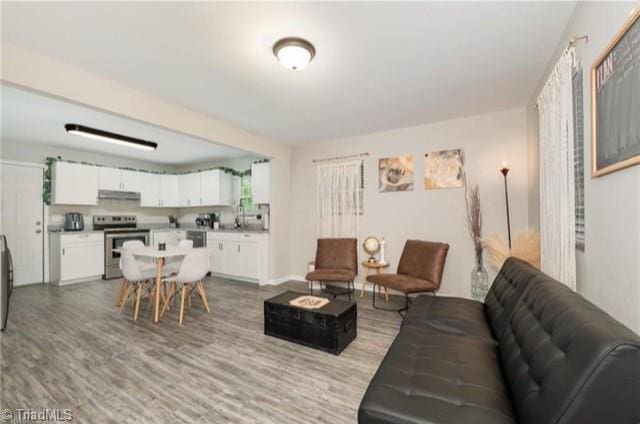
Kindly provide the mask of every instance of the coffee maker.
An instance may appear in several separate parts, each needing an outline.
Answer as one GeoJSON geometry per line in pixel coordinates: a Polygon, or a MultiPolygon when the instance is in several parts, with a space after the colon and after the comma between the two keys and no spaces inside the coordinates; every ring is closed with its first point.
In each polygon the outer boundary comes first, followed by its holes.
{"type": "Polygon", "coordinates": [[[217,217],[215,213],[200,213],[196,219],[196,224],[198,228],[213,228],[214,224],[214,222],[217,222],[217,217]]]}

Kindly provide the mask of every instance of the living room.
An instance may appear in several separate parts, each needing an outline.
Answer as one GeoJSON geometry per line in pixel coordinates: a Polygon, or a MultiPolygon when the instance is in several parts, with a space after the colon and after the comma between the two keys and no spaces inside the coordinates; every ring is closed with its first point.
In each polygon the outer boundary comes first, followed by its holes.
{"type": "MultiPolygon", "coordinates": [[[[2,3],[2,222],[17,284],[9,291],[3,273],[0,400],[4,421],[49,420],[171,422],[640,422],[640,219],[640,164],[636,122],[639,94],[637,52],[638,2],[310,3],[90,3],[2,3]],[[93,240],[98,268],[64,279],[62,270],[66,237],[93,240]],[[108,246],[105,240],[125,228],[107,228],[101,218],[131,220],[142,247],[108,246]],[[65,167],[81,167],[96,180],[88,201],[62,200],[62,191],[75,195],[90,178],[62,178],[65,167]],[[144,204],[149,180],[174,178],[176,203],[161,205],[168,186],[159,185],[157,205],[144,204]],[[102,178],[109,172],[120,175],[117,188],[106,190],[102,178]],[[27,173],[32,180],[29,206],[20,203],[27,173]],[[83,229],[67,228],[66,215],[84,217],[83,229]],[[102,271],[111,257],[118,277],[109,277],[102,271]],[[131,171],[139,181],[134,189],[125,189],[131,171]],[[206,200],[215,175],[216,196],[206,200]],[[31,236],[28,249],[17,228],[31,236]]],[[[3,252],[2,270],[11,267],[3,252]]],[[[82,268],[83,255],[71,267],[82,268]]]]}

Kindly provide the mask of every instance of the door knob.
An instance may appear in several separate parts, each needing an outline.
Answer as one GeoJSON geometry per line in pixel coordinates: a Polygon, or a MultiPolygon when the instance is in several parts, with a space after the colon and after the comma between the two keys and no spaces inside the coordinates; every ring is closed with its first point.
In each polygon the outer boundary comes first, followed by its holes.
{"type": "Polygon", "coordinates": [[[41,221],[36,221],[36,225],[41,225],[41,221]]]}
{"type": "Polygon", "coordinates": [[[36,234],[39,234],[43,231],[41,229],[37,229],[36,232],[36,234]]]}

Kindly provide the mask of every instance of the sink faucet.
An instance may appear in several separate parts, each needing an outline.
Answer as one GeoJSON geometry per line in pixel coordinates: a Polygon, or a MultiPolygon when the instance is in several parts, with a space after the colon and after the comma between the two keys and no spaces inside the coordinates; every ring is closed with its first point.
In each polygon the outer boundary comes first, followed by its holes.
{"type": "Polygon", "coordinates": [[[242,221],[241,228],[244,230],[246,226],[246,217],[244,208],[242,205],[238,205],[236,213],[237,217],[241,212],[242,216],[242,221]]]}

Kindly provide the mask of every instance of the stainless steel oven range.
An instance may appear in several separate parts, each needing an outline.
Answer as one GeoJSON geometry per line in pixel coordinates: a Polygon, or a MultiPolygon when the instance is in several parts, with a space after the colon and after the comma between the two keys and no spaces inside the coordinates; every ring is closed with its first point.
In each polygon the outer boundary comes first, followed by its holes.
{"type": "Polygon", "coordinates": [[[149,246],[150,232],[148,229],[138,229],[136,216],[131,215],[97,215],[93,217],[93,226],[94,230],[104,230],[104,256],[105,258],[103,280],[117,278],[122,276],[119,266],[120,254],[113,251],[122,247],[123,243],[127,241],[138,240],[149,246]]]}

